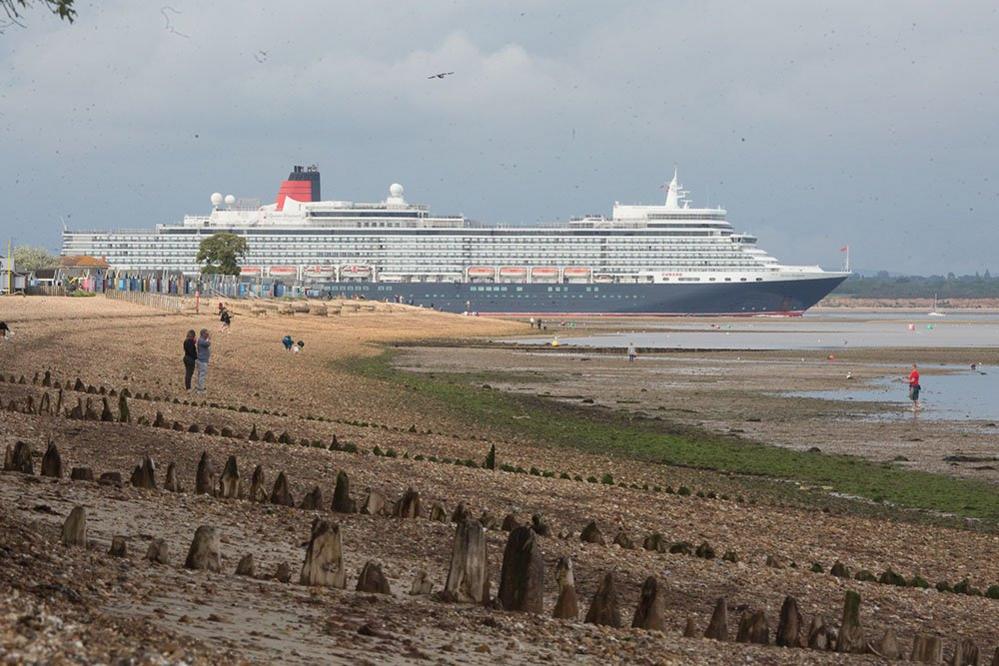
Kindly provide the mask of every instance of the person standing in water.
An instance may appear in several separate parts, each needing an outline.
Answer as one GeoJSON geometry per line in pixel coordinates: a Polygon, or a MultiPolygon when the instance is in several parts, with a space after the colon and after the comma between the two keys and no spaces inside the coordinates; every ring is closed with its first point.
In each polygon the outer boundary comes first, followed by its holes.
{"type": "Polygon", "coordinates": [[[919,397],[921,389],[920,380],[920,375],[917,366],[914,362],[908,377],[909,391],[909,397],[913,404],[913,412],[920,410],[919,397]]]}
{"type": "Polygon", "coordinates": [[[637,352],[634,343],[630,342],[627,349],[627,354],[629,362],[634,362],[637,357],[637,352]]]}

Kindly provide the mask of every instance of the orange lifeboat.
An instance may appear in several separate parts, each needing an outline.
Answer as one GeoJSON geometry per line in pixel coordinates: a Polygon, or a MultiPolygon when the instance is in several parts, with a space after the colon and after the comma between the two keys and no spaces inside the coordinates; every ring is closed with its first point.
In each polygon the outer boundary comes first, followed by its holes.
{"type": "Polygon", "coordinates": [[[242,266],[240,269],[240,274],[246,276],[259,276],[262,272],[261,267],[257,266],[242,266]]]}
{"type": "Polygon", "coordinates": [[[495,269],[492,267],[470,267],[467,271],[468,277],[471,279],[494,278],[495,274],[495,269]]]}
{"type": "Polygon", "coordinates": [[[553,267],[535,267],[531,269],[531,275],[533,279],[558,279],[558,269],[553,267]]]}
{"type": "Polygon", "coordinates": [[[523,280],[527,277],[528,272],[526,268],[520,267],[501,267],[499,270],[499,275],[501,279],[523,280]]]}
{"type": "Polygon", "coordinates": [[[283,266],[272,266],[267,270],[271,276],[278,277],[285,277],[296,276],[298,272],[297,267],[285,265],[283,266]]]}
{"type": "Polygon", "coordinates": [[[591,273],[591,269],[582,267],[568,267],[563,270],[564,279],[571,280],[583,280],[588,279],[591,273]]]}

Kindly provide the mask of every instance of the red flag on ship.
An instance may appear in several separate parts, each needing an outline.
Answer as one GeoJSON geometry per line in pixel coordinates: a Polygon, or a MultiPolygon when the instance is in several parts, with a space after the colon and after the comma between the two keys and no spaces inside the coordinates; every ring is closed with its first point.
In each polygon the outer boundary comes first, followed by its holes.
{"type": "Polygon", "coordinates": [[[849,251],[849,247],[850,246],[846,245],[840,248],[840,252],[845,252],[849,251]]]}

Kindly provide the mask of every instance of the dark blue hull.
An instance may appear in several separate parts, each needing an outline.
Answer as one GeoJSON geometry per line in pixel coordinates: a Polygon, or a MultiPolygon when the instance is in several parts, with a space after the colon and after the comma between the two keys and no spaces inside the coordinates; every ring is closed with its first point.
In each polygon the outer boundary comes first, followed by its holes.
{"type": "Polygon", "coordinates": [[[404,283],[338,282],[315,287],[323,294],[337,297],[408,303],[456,313],[471,312],[485,314],[557,316],[562,315],[752,315],[764,314],[796,315],[813,306],[843,281],[845,275],[825,278],[756,282],[678,284],[548,284],[404,283]]]}

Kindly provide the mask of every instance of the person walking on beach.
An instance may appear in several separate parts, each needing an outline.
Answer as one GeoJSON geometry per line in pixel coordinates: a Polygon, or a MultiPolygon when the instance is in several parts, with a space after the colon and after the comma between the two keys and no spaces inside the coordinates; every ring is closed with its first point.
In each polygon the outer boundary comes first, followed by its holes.
{"type": "Polygon", "coordinates": [[[200,394],[204,394],[206,390],[206,383],[208,368],[211,352],[211,343],[208,329],[203,328],[200,332],[200,336],[197,341],[197,359],[196,363],[197,369],[197,377],[196,392],[200,394]]]}
{"type": "Polygon", "coordinates": [[[198,354],[196,338],[196,333],[193,329],[188,331],[183,343],[184,355],[183,359],[185,368],[185,389],[190,391],[192,379],[196,366],[198,354]]]}
{"type": "Polygon", "coordinates": [[[8,335],[10,331],[8,324],[4,321],[0,321],[0,343],[7,341],[8,335]]]}
{"type": "Polygon", "coordinates": [[[285,335],[281,341],[286,351],[291,351],[294,343],[293,337],[289,335],[285,335]]]}
{"type": "Polygon", "coordinates": [[[637,352],[634,343],[630,342],[627,349],[627,354],[629,362],[634,362],[637,357],[637,352]]]}
{"type": "Polygon", "coordinates": [[[920,380],[920,375],[917,366],[914,362],[908,377],[909,391],[909,397],[913,404],[913,412],[920,410],[919,397],[921,389],[920,380]]]}

